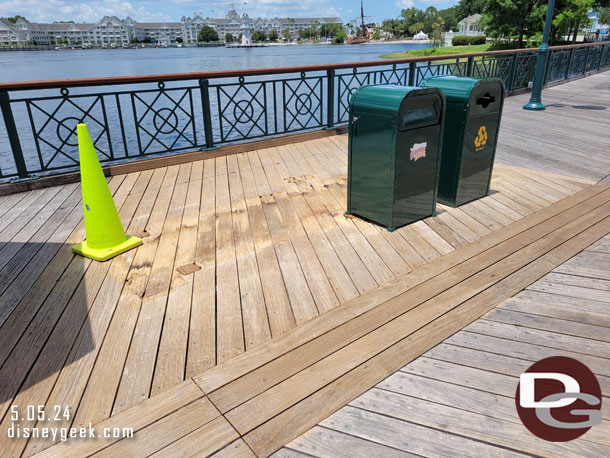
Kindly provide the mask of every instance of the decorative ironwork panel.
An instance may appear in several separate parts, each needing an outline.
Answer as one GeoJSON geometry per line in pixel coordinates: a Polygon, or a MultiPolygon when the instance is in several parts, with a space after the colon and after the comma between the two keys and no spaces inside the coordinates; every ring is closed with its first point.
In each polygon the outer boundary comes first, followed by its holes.
{"type": "Polygon", "coordinates": [[[610,67],[610,44],[607,44],[603,46],[603,48],[601,60],[601,66],[599,67],[603,68],[610,67]]]}
{"type": "Polygon", "coordinates": [[[136,133],[139,149],[139,155],[151,154],[197,147],[197,138],[194,120],[193,96],[191,88],[166,88],[164,83],[160,81],[158,90],[151,90],[134,92],[130,93],[136,133]]]}
{"type": "Polygon", "coordinates": [[[349,104],[352,95],[355,90],[364,85],[372,84],[372,72],[365,72],[359,73],[357,68],[354,68],[351,74],[341,74],[337,75],[338,90],[337,107],[337,116],[338,122],[348,122],[349,104]]]}
{"type": "MultiPolygon", "coordinates": [[[[300,69],[290,69],[279,75],[262,73],[245,78],[239,75],[216,77],[204,74],[190,84],[182,82],[152,83],[148,80],[104,87],[98,82],[86,87],[54,89],[52,84],[38,89],[13,84],[11,89],[0,90],[0,105],[6,131],[0,129],[0,156],[5,151],[0,169],[0,179],[17,175],[23,179],[31,174],[63,169],[75,169],[79,164],[76,125],[82,122],[87,124],[101,162],[125,160],[131,157],[193,150],[220,144],[347,123],[351,95],[360,86],[374,84],[420,84],[426,77],[447,75],[503,78],[508,91],[527,87],[534,75],[537,53],[533,50],[517,53],[513,51],[474,58],[450,57],[445,60],[396,64],[386,62],[343,70],[314,68],[299,74],[300,69]]],[[[546,83],[610,67],[610,44],[551,49],[546,74],[546,83]]]]}
{"type": "Polygon", "coordinates": [[[62,96],[28,99],[24,100],[26,107],[37,151],[41,172],[74,166],[79,164],[77,130],[77,124],[86,123],[94,146],[102,162],[114,159],[108,124],[108,120],[103,95],[70,95],[68,89],[62,88],[60,92],[62,96]]]}
{"type": "Polygon", "coordinates": [[[403,68],[399,69],[396,65],[392,65],[392,69],[386,70],[381,70],[374,73],[374,80],[373,84],[385,84],[404,85],[408,85],[408,68],[403,68]]]}
{"type": "Polygon", "coordinates": [[[587,48],[574,48],[573,51],[569,69],[568,70],[568,77],[570,77],[581,74],[583,73],[587,54],[587,48]]]}
{"type": "Polygon", "coordinates": [[[473,69],[472,76],[475,78],[490,78],[495,77],[503,79],[507,88],[509,83],[511,68],[512,56],[498,56],[488,57],[484,56],[479,59],[475,59],[473,63],[473,69]]]}
{"type": "Polygon", "coordinates": [[[519,54],[516,58],[513,80],[513,89],[526,88],[533,79],[537,57],[537,54],[519,54]]]}
{"type": "Polygon", "coordinates": [[[304,72],[299,79],[282,81],[283,110],[283,128],[284,132],[296,131],[311,128],[320,127],[324,125],[323,111],[323,87],[322,83],[323,77],[306,77],[304,72]]]}
{"type": "Polygon", "coordinates": [[[587,64],[586,71],[590,71],[597,70],[598,66],[600,63],[600,57],[603,50],[602,46],[593,46],[589,48],[589,54],[587,58],[587,64]]]}
{"type": "Polygon", "coordinates": [[[570,59],[570,50],[560,49],[562,50],[556,50],[551,52],[549,59],[550,59],[546,77],[546,82],[551,82],[566,78],[566,72],[570,59]]]}
{"type": "Polygon", "coordinates": [[[216,87],[218,110],[220,142],[240,140],[268,135],[267,91],[265,82],[250,82],[246,83],[244,77],[240,77],[238,83],[209,86],[216,87]]]}

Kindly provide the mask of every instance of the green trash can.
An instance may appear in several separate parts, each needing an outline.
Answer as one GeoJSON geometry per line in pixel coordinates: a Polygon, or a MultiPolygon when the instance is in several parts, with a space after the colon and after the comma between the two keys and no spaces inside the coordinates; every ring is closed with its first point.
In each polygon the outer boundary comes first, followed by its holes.
{"type": "Polygon", "coordinates": [[[504,97],[504,83],[500,78],[486,79],[460,78],[452,76],[431,77],[423,81],[422,87],[442,89],[447,101],[447,114],[445,119],[443,148],[441,157],[440,178],[438,189],[438,201],[454,207],[488,195],[496,148],[504,97]]]}
{"type": "Polygon", "coordinates": [[[392,85],[361,86],[351,97],[349,113],[348,182],[347,213],[357,215],[387,227],[391,231],[398,227],[432,215],[435,209],[445,104],[445,99],[441,90],[434,88],[425,89],[392,85]]]}

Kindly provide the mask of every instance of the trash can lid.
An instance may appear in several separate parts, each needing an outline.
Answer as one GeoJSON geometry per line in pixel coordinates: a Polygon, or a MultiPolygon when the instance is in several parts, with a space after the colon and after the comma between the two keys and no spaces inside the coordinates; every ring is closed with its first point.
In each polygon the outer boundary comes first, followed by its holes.
{"type": "Polygon", "coordinates": [[[350,101],[350,105],[354,108],[372,110],[381,115],[395,116],[400,111],[401,105],[405,99],[411,96],[420,95],[431,93],[439,93],[440,91],[435,88],[430,88],[410,87],[387,84],[377,85],[363,86],[355,90],[350,101]]]}
{"type": "Polygon", "coordinates": [[[479,90],[492,90],[504,93],[504,83],[502,79],[498,78],[477,79],[468,77],[446,76],[427,77],[420,85],[425,88],[440,88],[445,95],[447,102],[464,102],[468,103],[472,91],[476,88],[479,90]]]}

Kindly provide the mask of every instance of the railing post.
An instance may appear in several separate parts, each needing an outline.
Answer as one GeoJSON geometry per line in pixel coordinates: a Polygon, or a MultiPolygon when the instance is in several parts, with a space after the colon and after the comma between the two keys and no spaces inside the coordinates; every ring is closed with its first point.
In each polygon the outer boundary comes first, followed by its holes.
{"type": "Polygon", "coordinates": [[[569,57],[568,55],[568,60],[565,73],[565,78],[563,79],[568,79],[569,77],[572,60],[574,49],[575,48],[570,48],[569,57]]]}
{"type": "Polygon", "coordinates": [[[327,127],[331,129],[334,125],[334,98],[335,86],[334,88],[335,70],[333,69],[328,69],[327,72],[327,127]]]}
{"type": "Polygon", "coordinates": [[[12,151],[19,178],[24,179],[29,178],[29,176],[23,154],[15,122],[10,104],[10,100],[8,92],[5,89],[0,92],[0,105],[5,125],[12,151]]]}
{"type": "Polygon", "coordinates": [[[410,62],[409,65],[409,71],[408,86],[412,87],[415,86],[416,82],[415,83],[416,77],[417,66],[416,62],[410,62]]]}
{"type": "Polygon", "coordinates": [[[199,81],[203,113],[203,117],[205,138],[207,148],[214,148],[214,143],[212,125],[212,121],[210,108],[209,85],[209,79],[200,79],[199,81]]]}
{"type": "Polygon", "coordinates": [[[600,45],[600,56],[598,61],[597,70],[599,71],[601,68],[602,61],[605,48],[605,45],[600,45]]]}
{"type": "Polygon", "coordinates": [[[467,76],[470,77],[472,76],[473,72],[474,57],[473,56],[469,56],[471,57],[468,57],[467,66],[467,76]]]}
{"type": "Polygon", "coordinates": [[[589,58],[591,46],[588,46],[587,49],[584,64],[583,68],[582,73],[584,76],[586,74],[589,58]]]}

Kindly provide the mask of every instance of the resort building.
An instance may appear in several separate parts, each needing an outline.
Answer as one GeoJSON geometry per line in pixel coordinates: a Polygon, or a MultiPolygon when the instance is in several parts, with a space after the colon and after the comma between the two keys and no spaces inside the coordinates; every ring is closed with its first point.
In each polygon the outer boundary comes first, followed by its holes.
{"type": "Polygon", "coordinates": [[[27,37],[24,31],[20,29],[14,24],[5,18],[0,18],[0,45],[16,45],[21,44],[27,42],[27,37]]]}
{"type": "Polygon", "coordinates": [[[459,29],[459,35],[476,36],[480,36],[485,35],[484,31],[481,26],[479,22],[481,18],[481,14],[474,14],[463,19],[458,23],[459,29]]]}
{"type": "Polygon", "coordinates": [[[9,45],[22,45],[27,43],[43,45],[58,44],[76,45],[85,44],[96,46],[123,46],[135,41],[149,41],[161,46],[167,46],[181,39],[186,43],[196,43],[200,31],[205,25],[213,28],[217,33],[220,40],[224,40],[227,32],[237,38],[242,32],[246,20],[250,30],[264,31],[267,35],[274,30],[281,36],[285,29],[289,31],[292,37],[296,37],[300,30],[321,26],[325,24],[338,24],[343,28],[343,23],[338,17],[304,18],[249,18],[247,14],[239,15],[232,4],[224,18],[203,17],[203,13],[193,13],[192,17],[183,16],[180,22],[158,22],[152,23],[138,22],[131,18],[120,19],[115,16],[105,16],[96,23],[57,22],[49,24],[31,22],[21,18],[14,24],[5,18],[0,18],[0,44],[9,45]]]}
{"type": "MultiPolygon", "coordinates": [[[[198,34],[203,26],[208,26],[214,29],[217,33],[220,40],[224,40],[227,33],[231,33],[234,37],[240,35],[244,17],[237,13],[232,3],[228,12],[224,18],[217,18],[203,17],[202,13],[193,13],[192,17],[183,16],[181,20],[183,36],[185,43],[196,43],[198,34]]],[[[263,31],[267,34],[272,31],[276,31],[281,36],[284,30],[288,30],[293,37],[297,36],[299,31],[314,26],[318,27],[324,24],[329,24],[333,23],[338,24],[343,27],[341,19],[337,17],[305,18],[260,18],[249,19],[250,29],[263,31]]]]}

